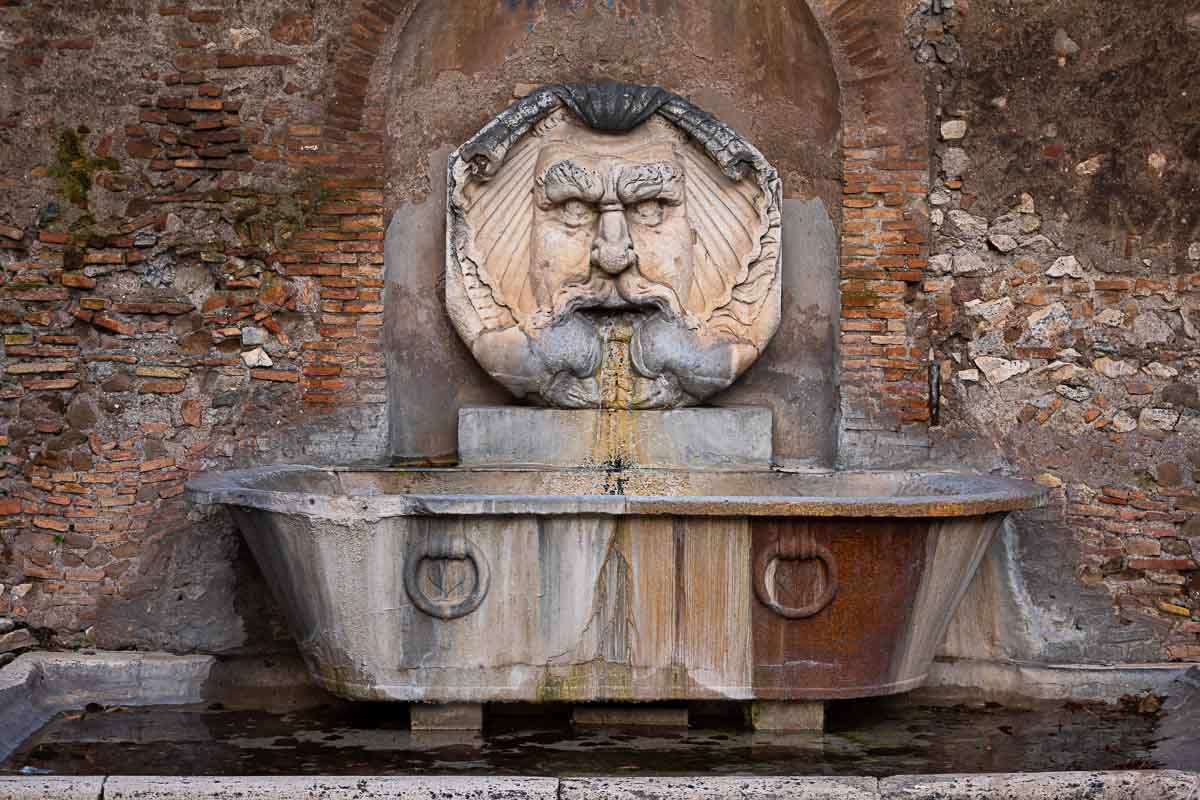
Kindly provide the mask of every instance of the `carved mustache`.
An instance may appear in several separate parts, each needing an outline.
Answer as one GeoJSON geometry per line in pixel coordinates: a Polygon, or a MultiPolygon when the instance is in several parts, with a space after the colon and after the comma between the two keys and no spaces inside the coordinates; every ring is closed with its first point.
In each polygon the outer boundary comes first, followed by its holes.
{"type": "Polygon", "coordinates": [[[560,289],[554,303],[553,317],[557,319],[583,309],[608,306],[618,299],[629,305],[657,308],[662,313],[677,317],[684,317],[682,305],[676,293],[671,287],[648,280],[634,270],[627,270],[614,278],[604,274],[593,273],[585,283],[568,285],[560,289]]]}

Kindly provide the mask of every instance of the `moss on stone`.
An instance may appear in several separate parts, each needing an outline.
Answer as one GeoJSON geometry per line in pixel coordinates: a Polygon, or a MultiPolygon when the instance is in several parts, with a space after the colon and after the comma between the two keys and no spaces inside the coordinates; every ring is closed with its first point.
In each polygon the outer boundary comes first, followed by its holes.
{"type": "Polygon", "coordinates": [[[264,244],[268,241],[277,245],[285,245],[292,235],[308,227],[313,216],[318,213],[321,206],[331,200],[335,192],[323,184],[320,176],[309,174],[298,179],[296,189],[274,193],[259,193],[248,202],[238,206],[234,214],[235,227],[243,241],[254,244],[264,244]]]}
{"type": "Polygon", "coordinates": [[[71,238],[70,245],[74,247],[83,247],[93,240],[98,239],[104,239],[108,236],[99,230],[94,216],[89,212],[85,212],[67,228],[71,238]]]}
{"type": "Polygon", "coordinates": [[[75,205],[86,208],[94,174],[101,171],[120,172],[120,164],[116,159],[109,156],[97,156],[87,153],[79,131],[71,128],[65,128],[59,133],[53,161],[48,171],[49,175],[57,180],[60,193],[64,199],[75,205]]]}

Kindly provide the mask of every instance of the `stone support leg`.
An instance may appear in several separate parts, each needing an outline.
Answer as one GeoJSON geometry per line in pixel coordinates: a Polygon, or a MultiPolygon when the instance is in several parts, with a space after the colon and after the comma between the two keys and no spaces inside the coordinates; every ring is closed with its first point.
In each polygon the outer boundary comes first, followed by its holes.
{"type": "Polygon", "coordinates": [[[824,730],[824,717],[825,703],[821,701],[753,701],[746,706],[751,727],[757,731],[801,732],[805,731],[820,732],[824,730]]]}
{"type": "Polygon", "coordinates": [[[580,726],[638,727],[664,727],[687,728],[689,720],[688,708],[671,708],[636,706],[592,705],[578,705],[573,710],[573,724],[580,726]]]}
{"type": "Polygon", "coordinates": [[[441,704],[415,703],[410,706],[411,729],[415,731],[480,731],[482,727],[482,703],[453,703],[441,704]]]}

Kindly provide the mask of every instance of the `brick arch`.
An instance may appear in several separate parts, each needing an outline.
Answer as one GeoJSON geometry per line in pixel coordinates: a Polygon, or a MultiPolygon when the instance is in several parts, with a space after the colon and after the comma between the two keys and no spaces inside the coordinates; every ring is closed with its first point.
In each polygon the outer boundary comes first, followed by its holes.
{"type": "MultiPolygon", "coordinates": [[[[920,92],[920,78],[908,60],[895,57],[901,50],[901,3],[880,3],[876,0],[806,0],[830,47],[838,77],[846,92],[845,114],[875,125],[904,127],[912,108],[894,100],[898,87],[920,92]],[[890,6],[891,16],[879,10],[890,6]]],[[[328,128],[349,133],[377,129],[382,121],[366,113],[372,73],[377,58],[383,53],[389,34],[415,10],[422,0],[352,0],[342,30],[334,38],[336,45],[330,57],[334,65],[324,112],[324,123],[328,128]]]]}
{"type": "Polygon", "coordinates": [[[849,104],[843,113],[876,124],[903,128],[910,119],[911,107],[902,102],[905,89],[921,94],[921,79],[902,42],[902,3],[881,3],[876,0],[807,0],[822,29],[833,54],[836,68],[849,104]]]}
{"type": "Polygon", "coordinates": [[[370,130],[380,124],[382,120],[371,121],[365,112],[371,74],[376,60],[382,53],[389,34],[397,23],[403,21],[416,7],[421,0],[352,0],[342,30],[332,38],[335,44],[331,57],[334,67],[329,85],[329,92],[324,111],[324,123],[327,128],[348,133],[370,130]]]}
{"type": "MultiPolygon", "coordinates": [[[[923,75],[911,57],[903,32],[909,4],[904,0],[806,0],[826,41],[841,92],[842,216],[839,271],[843,304],[839,345],[843,462],[855,466],[879,457],[894,465],[926,456],[929,420],[927,304],[921,290],[927,264],[928,217],[925,202],[929,181],[929,140],[923,75]]],[[[378,59],[385,54],[390,36],[398,34],[423,0],[353,0],[330,56],[334,66],[322,123],[326,138],[339,146],[337,169],[345,175],[379,174],[383,167],[384,121],[381,109],[370,106],[378,59]]]]}

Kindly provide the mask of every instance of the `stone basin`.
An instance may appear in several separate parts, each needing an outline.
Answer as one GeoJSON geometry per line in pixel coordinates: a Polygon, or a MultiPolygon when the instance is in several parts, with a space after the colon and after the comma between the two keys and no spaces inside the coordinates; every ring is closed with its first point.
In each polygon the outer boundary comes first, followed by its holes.
{"type": "Polygon", "coordinates": [[[206,474],[188,485],[194,501],[227,505],[283,607],[313,677],[328,689],[350,699],[449,702],[528,701],[628,701],[713,699],[820,700],[898,693],[922,684],[948,623],[992,536],[1009,511],[1041,506],[1045,490],[1027,481],[939,472],[821,472],[660,470],[368,469],[288,466],[206,474]]]}

